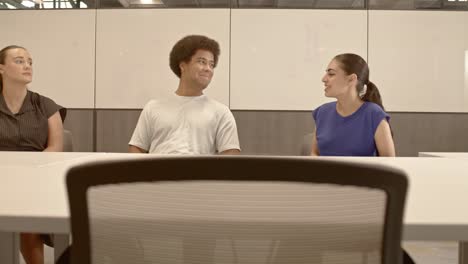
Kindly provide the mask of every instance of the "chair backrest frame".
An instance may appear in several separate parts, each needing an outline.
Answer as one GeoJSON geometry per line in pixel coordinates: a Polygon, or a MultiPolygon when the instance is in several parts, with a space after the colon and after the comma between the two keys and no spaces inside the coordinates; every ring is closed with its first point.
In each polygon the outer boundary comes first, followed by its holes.
{"type": "Polygon", "coordinates": [[[202,180],[245,181],[293,182],[310,183],[323,183],[373,188],[383,190],[387,195],[387,205],[385,211],[385,221],[381,249],[382,263],[388,264],[401,263],[402,256],[401,245],[403,213],[408,182],[405,172],[388,167],[344,162],[334,160],[293,157],[245,156],[159,157],[140,158],[114,161],[100,161],[77,166],[70,169],[66,178],[71,214],[71,227],[73,239],[72,264],[91,263],[90,228],[88,216],[87,191],[89,187],[111,184],[140,182],[202,180]]]}

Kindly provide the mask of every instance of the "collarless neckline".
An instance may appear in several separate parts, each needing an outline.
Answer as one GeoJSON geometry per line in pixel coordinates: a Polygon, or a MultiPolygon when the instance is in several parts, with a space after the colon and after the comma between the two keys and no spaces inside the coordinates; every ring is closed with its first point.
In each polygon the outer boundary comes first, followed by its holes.
{"type": "Polygon", "coordinates": [[[349,115],[345,116],[343,116],[338,112],[337,107],[337,102],[335,102],[335,106],[334,109],[337,116],[344,120],[349,119],[354,116],[365,108],[365,106],[369,103],[365,101],[364,101],[358,109],[349,115]]]}
{"type": "Polygon", "coordinates": [[[0,98],[0,111],[4,112],[4,113],[12,116],[16,116],[26,112],[31,109],[30,104],[28,104],[31,92],[28,90],[23,100],[22,104],[19,109],[17,113],[14,113],[9,109],[4,97],[0,90],[1,95],[0,98]]]}
{"type": "Polygon", "coordinates": [[[205,97],[207,95],[203,94],[195,96],[189,96],[179,95],[176,93],[174,93],[174,97],[177,98],[184,100],[196,99],[205,97]]]}

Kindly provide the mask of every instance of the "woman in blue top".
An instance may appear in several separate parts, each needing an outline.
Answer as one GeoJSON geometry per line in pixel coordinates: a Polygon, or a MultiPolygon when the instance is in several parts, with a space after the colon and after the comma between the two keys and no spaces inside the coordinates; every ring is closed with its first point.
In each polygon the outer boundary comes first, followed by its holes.
{"type": "Polygon", "coordinates": [[[334,57],[327,67],[326,72],[322,80],[325,86],[325,96],[336,98],[337,101],[324,104],[313,111],[316,127],[312,145],[311,155],[316,156],[395,156],[395,149],[391,130],[388,122],[390,117],[384,110],[378,89],[369,79],[369,68],[365,60],[356,54],[341,54],[334,57]]]}
{"type": "MultiPolygon", "coordinates": [[[[316,127],[312,145],[311,156],[395,156],[394,144],[389,122],[390,117],[384,110],[380,94],[375,84],[369,81],[369,67],[363,58],[355,54],[339,54],[329,63],[322,81],[325,86],[325,96],[336,98],[337,102],[325,103],[313,111],[316,127]]],[[[404,251],[403,264],[414,264],[414,260],[404,251]]]]}

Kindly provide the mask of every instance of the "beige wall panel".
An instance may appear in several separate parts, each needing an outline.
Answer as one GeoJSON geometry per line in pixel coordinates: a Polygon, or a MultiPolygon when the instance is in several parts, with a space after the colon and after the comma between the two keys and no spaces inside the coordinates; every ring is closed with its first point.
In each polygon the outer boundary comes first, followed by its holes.
{"type": "Polygon", "coordinates": [[[95,10],[18,10],[8,11],[2,10],[0,17],[0,47],[14,44],[23,46],[29,50],[33,59],[33,81],[29,86],[31,90],[38,92],[51,98],[58,103],[69,108],[94,108],[94,75],[95,55],[94,51],[95,45],[95,10]]]}
{"type": "Polygon", "coordinates": [[[369,11],[369,61],[371,69],[371,78],[377,85],[381,91],[386,108],[391,111],[434,112],[468,112],[468,12],[440,11],[369,11]]]}
{"type": "Polygon", "coordinates": [[[356,53],[366,58],[367,50],[367,15],[365,10],[263,10],[233,9],[232,13],[231,60],[231,109],[284,110],[308,110],[313,109],[323,103],[331,100],[324,97],[323,86],[321,79],[330,60],[339,53],[350,52],[356,53]]]}
{"type": "Polygon", "coordinates": [[[192,34],[201,34],[213,38],[219,42],[221,49],[221,56],[212,81],[206,91],[207,95],[227,105],[229,101],[229,9],[129,9],[125,10],[97,10],[97,53],[96,108],[141,108],[151,99],[167,96],[175,91],[179,80],[169,68],[169,54],[173,45],[184,36],[192,34]]]}

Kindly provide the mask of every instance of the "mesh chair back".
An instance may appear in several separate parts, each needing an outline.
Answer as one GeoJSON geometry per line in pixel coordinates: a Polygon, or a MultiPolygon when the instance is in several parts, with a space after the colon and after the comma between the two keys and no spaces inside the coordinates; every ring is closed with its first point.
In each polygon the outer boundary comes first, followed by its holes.
{"type": "Polygon", "coordinates": [[[406,179],[403,173],[385,168],[374,168],[330,161],[292,158],[252,157],[188,157],[184,158],[157,158],[99,163],[81,166],[70,170],[67,179],[71,208],[73,242],[72,263],[237,263],[398,263],[401,257],[400,244],[402,213],[406,188],[406,179]]]}

